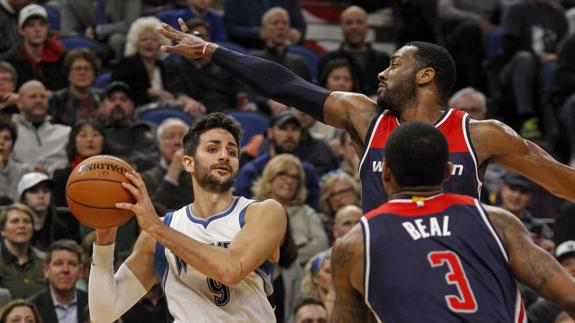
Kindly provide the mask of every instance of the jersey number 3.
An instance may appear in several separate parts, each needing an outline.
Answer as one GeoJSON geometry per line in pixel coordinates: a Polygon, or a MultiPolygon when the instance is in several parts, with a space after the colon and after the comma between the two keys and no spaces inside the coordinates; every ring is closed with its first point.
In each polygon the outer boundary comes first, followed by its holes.
{"type": "Polygon", "coordinates": [[[462,266],[459,258],[457,254],[451,251],[436,251],[428,253],[428,260],[432,267],[439,267],[444,265],[448,265],[449,271],[445,276],[446,282],[451,285],[456,285],[460,295],[446,295],[445,297],[447,304],[451,311],[459,313],[473,313],[477,311],[477,303],[474,295],[462,266]]]}
{"type": "Polygon", "coordinates": [[[225,285],[220,282],[215,280],[208,277],[207,279],[207,283],[209,288],[212,293],[214,293],[214,303],[218,306],[222,306],[226,305],[229,301],[230,297],[230,292],[229,287],[225,285]]]}

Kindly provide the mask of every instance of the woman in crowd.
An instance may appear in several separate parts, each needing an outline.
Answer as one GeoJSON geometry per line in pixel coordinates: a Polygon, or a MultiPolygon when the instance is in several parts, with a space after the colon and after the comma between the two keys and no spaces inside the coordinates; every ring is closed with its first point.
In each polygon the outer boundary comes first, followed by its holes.
{"type": "Polygon", "coordinates": [[[332,282],[331,267],[330,258],[331,250],[329,249],[319,253],[312,257],[305,267],[301,287],[300,298],[310,298],[317,299],[323,302],[326,307],[326,309],[333,308],[335,300],[335,293],[332,282]]]}
{"type": "Polygon", "coordinates": [[[64,59],[63,66],[70,83],[69,87],[54,92],[50,98],[49,105],[49,113],[52,117],[51,122],[73,126],[77,119],[84,118],[93,117],[100,103],[99,91],[93,88],[92,85],[100,70],[100,62],[96,55],[88,48],[78,48],[70,51],[64,59]]]}
{"type": "Polygon", "coordinates": [[[42,323],[43,321],[35,305],[29,302],[22,299],[17,299],[8,303],[1,308],[0,309],[0,323],[12,323],[16,322],[18,323],[22,322],[29,323],[42,323]]]}
{"type": "Polygon", "coordinates": [[[13,298],[27,298],[46,288],[46,282],[42,270],[44,262],[45,254],[36,248],[32,246],[31,242],[33,233],[33,211],[26,205],[19,203],[15,203],[8,206],[0,215],[0,230],[2,237],[2,242],[0,256],[0,286],[8,289],[13,298]]]}
{"type": "Polygon", "coordinates": [[[17,139],[17,127],[8,117],[0,115],[0,196],[10,201],[6,204],[19,200],[17,188],[18,183],[23,175],[31,171],[31,167],[26,164],[17,161],[12,158],[11,157],[14,146],[17,139]]]}
{"type": "Polygon", "coordinates": [[[305,174],[300,161],[297,157],[289,154],[280,154],[271,159],[265,167],[261,177],[253,184],[253,190],[255,198],[260,200],[272,198],[281,203],[285,208],[288,215],[290,227],[294,241],[298,249],[298,263],[303,266],[309,258],[318,252],[328,248],[328,241],[326,233],[323,228],[320,215],[312,208],[305,204],[306,195],[305,182],[305,174]]]}
{"type": "Polygon", "coordinates": [[[325,216],[324,221],[326,225],[331,226],[335,213],[341,208],[347,205],[355,205],[360,206],[361,200],[360,189],[359,182],[348,174],[341,170],[335,172],[326,174],[322,179],[320,183],[320,207],[323,215],[325,216]]]}
{"type": "Polygon", "coordinates": [[[154,17],[142,17],[135,20],[130,27],[127,37],[125,52],[126,57],[119,61],[112,74],[112,80],[122,81],[129,85],[132,91],[136,106],[140,106],[151,102],[169,100],[174,99],[174,95],[166,90],[167,70],[164,62],[160,60],[163,54],[160,50],[160,46],[170,44],[169,40],[155,32],[155,27],[161,24],[161,21],[154,17]]]}
{"type": "Polygon", "coordinates": [[[85,159],[93,156],[105,153],[105,140],[103,128],[99,122],[94,119],[79,119],[72,128],[66,148],[69,161],[69,165],[64,168],[55,170],[53,177],[55,201],[56,206],[61,207],[67,206],[65,194],[65,190],[68,177],[74,168],[85,159]]]}

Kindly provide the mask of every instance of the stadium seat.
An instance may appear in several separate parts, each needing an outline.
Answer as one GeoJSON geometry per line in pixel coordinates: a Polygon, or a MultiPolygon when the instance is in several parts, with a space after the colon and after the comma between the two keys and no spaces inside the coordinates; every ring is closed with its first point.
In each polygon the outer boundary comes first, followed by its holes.
{"type": "Polygon", "coordinates": [[[306,47],[300,46],[289,46],[288,49],[288,53],[296,54],[301,56],[305,58],[308,64],[310,71],[312,75],[313,81],[317,81],[317,69],[319,58],[318,54],[312,50],[306,47]]]}
{"type": "Polygon", "coordinates": [[[269,126],[270,122],[269,118],[262,114],[255,112],[231,111],[226,113],[233,117],[241,124],[243,131],[243,136],[240,143],[240,147],[244,147],[249,141],[253,136],[265,133],[269,126]]]}
{"type": "Polygon", "coordinates": [[[161,11],[154,14],[154,16],[163,22],[170,25],[175,28],[179,30],[177,23],[178,14],[179,10],[164,10],[166,11],[161,11]]]}
{"type": "Polygon", "coordinates": [[[239,45],[232,42],[218,42],[217,44],[227,49],[233,50],[241,53],[246,54],[247,52],[247,50],[243,47],[239,45]]]}
{"type": "Polygon", "coordinates": [[[48,16],[48,20],[50,29],[52,30],[59,31],[61,27],[60,18],[60,13],[55,9],[49,6],[44,6],[47,12],[48,16]]]}
{"type": "Polygon", "coordinates": [[[106,87],[110,80],[111,76],[111,72],[105,72],[100,74],[96,77],[96,78],[93,84],[93,87],[99,89],[103,89],[106,87]]]}
{"type": "Polygon", "coordinates": [[[186,113],[180,110],[171,108],[157,108],[155,109],[151,109],[144,112],[139,116],[139,120],[144,121],[150,122],[158,125],[165,120],[169,118],[178,118],[185,122],[186,124],[191,125],[193,122],[193,118],[186,113]]]}
{"type": "Polygon", "coordinates": [[[95,49],[99,45],[98,42],[79,36],[64,36],[59,39],[63,44],[66,51],[69,51],[76,48],[81,48],[83,47],[91,49],[95,49]]]}
{"type": "Polygon", "coordinates": [[[503,35],[501,27],[496,27],[491,30],[487,36],[486,43],[486,55],[489,57],[493,57],[501,55],[503,52],[502,37],[503,35]]]}

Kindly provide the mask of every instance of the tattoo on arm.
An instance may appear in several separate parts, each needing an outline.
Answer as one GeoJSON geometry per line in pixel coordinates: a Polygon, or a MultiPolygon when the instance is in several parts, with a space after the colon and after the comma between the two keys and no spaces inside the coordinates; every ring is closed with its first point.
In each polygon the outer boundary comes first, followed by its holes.
{"type": "Polygon", "coordinates": [[[532,248],[532,243],[524,238],[520,238],[517,244],[517,248],[523,250],[525,254],[522,260],[522,265],[531,277],[535,278],[533,282],[537,290],[544,288],[547,283],[558,273],[561,271],[561,267],[557,266],[557,264],[553,262],[548,254],[541,250],[528,250],[532,248]]]}
{"type": "Polygon", "coordinates": [[[367,143],[364,143],[364,138],[361,138],[361,137],[355,128],[352,121],[350,117],[348,116],[345,122],[345,129],[349,135],[351,139],[357,146],[361,148],[362,151],[365,151],[367,143]]]}

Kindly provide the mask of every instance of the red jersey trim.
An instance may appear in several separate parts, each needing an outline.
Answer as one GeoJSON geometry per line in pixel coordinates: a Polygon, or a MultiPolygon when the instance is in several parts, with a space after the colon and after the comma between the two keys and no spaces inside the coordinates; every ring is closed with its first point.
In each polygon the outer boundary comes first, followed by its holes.
{"type": "Polygon", "coordinates": [[[402,199],[392,200],[369,212],[365,216],[368,220],[379,215],[390,213],[396,215],[407,217],[427,215],[435,214],[441,212],[454,205],[464,205],[475,206],[475,198],[465,195],[445,193],[437,196],[431,197],[418,201],[402,199]]]}

